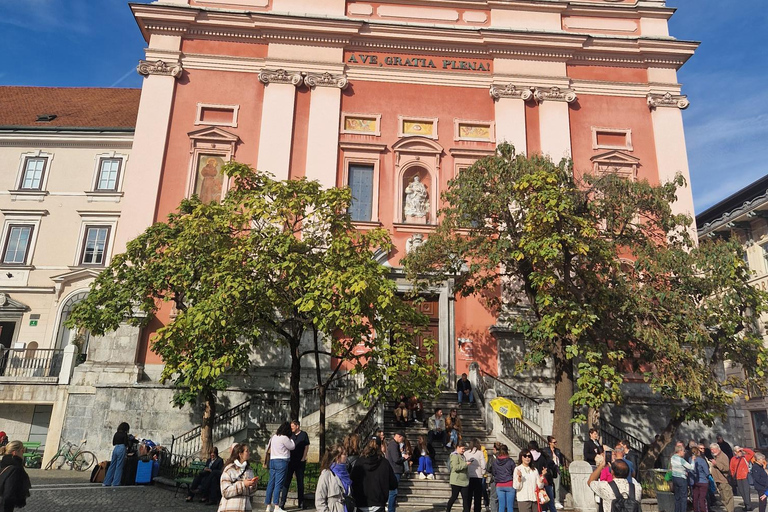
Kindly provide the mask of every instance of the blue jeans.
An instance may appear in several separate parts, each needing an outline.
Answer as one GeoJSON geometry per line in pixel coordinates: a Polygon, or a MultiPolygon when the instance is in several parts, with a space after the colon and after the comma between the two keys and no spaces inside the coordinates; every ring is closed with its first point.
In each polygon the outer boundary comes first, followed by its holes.
{"type": "MultiPolygon", "coordinates": [[[[388,500],[388,512],[396,512],[396,500],[398,493],[397,488],[389,491],[388,500]]],[[[395,473],[395,476],[399,485],[402,474],[395,473]]]]}
{"type": "Polygon", "coordinates": [[[498,500],[499,512],[513,512],[514,508],[514,504],[516,495],[516,490],[511,486],[499,486],[497,483],[496,490],[498,500]]]}
{"type": "Polygon", "coordinates": [[[120,486],[121,484],[123,470],[126,454],[126,446],[121,444],[114,447],[112,454],[112,458],[103,482],[102,486],[120,486]]]}
{"type": "Polygon", "coordinates": [[[275,504],[275,505],[279,504],[280,492],[287,474],[289,459],[271,459],[269,463],[269,481],[267,487],[265,501],[265,505],[275,504]]]}
{"type": "Polygon", "coordinates": [[[545,490],[550,499],[548,505],[550,512],[557,512],[555,504],[555,491],[553,485],[545,485],[545,490]]]}
{"type": "Polygon", "coordinates": [[[672,477],[675,503],[674,512],[686,512],[687,508],[688,484],[686,478],[678,477],[672,477]]]}
{"type": "MultiPolygon", "coordinates": [[[[463,393],[463,391],[459,391],[458,393],[457,391],[457,397],[458,403],[462,403],[464,400],[464,396],[468,396],[463,393]]],[[[473,392],[471,389],[468,395],[469,400],[470,403],[474,403],[474,399],[473,392]]]]}
{"type": "Polygon", "coordinates": [[[458,446],[458,432],[455,428],[450,431],[450,441],[453,446],[454,447],[458,446]]]}
{"type": "Polygon", "coordinates": [[[433,474],[434,472],[432,464],[430,457],[426,456],[420,456],[419,458],[418,473],[433,474]]]}

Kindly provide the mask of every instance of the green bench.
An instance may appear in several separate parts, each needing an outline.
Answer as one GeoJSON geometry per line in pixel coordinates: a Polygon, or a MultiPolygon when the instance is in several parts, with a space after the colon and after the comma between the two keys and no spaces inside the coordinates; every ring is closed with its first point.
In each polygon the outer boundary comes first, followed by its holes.
{"type": "Polygon", "coordinates": [[[38,452],[42,442],[23,442],[24,452],[23,456],[24,460],[24,465],[29,468],[36,467],[40,467],[42,462],[42,454],[38,452]]]}
{"type": "Polygon", "coordinates": [[[192,461],[189,465],[179,470],[179,474],[174,481],[176,487],[174,497],[176,497],[179,489],[185,485],[188,492],[194,479],[197,474],[205,469],[206,463],[202,461],[192,461]]]}

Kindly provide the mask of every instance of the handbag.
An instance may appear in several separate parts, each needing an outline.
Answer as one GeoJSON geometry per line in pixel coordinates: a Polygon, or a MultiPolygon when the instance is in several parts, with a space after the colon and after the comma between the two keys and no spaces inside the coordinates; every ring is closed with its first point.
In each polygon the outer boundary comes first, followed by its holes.
{"type": "Polygon", "coordinates": [[[540,505],[548,504],[550,500],[550,498],[546,491],[542,489],[538,489],[537,492],[537,500],[540,505]]]}
{"type": "Polygon", "coordinates": [[[271,445],[268,445],[264,458],[263,462],[263,466],[264,468],[268,468],[269,467],[269,463],[271,459],[271,445]]]}
{"type": "Polygon", "coordinates": [[[352,495],[345,492],[343,494],[343,499],[346,512],[355,512],[356,508],[356,504],[355,500],[352,496],[352,495]]]}
{"type": "Polygon", "coordinates": [[[709,492],[713,494],[713,495],[717,493],[717,488],[713,477],[710,473],[710,475],[708,475],[709,488],[709,492]]]}

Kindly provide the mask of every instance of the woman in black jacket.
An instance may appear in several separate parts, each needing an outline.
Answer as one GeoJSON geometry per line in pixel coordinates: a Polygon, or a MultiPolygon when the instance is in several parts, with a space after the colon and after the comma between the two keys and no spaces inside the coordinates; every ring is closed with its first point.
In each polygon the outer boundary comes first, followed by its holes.
{"type": "Polygon", "coordinates": [[[123,467],[126,457],[127,449],[130,444],[129,431],[129,424],[123,421],[118,427],[116,432],[113,437],[113,447],[112,458],[103,482],[102,486],[120,486],[122,481],[123,467]]]}
{"type": "Polygon", "coordinates": [[[757,493],[760,498],[759,503],[759,512],[765,512],[767,503],[765,495],[768,488],[768,473],[766,473],[766,458],[764,454],[757,452],[754,457],[754,462],[750,471],[753,479],[753,485],[757,493]]]}
{"type": "Polygon", "coordinates": [[[20,508],[26,506],[26,500],[30,495],[30,491],[31,485],[29,477],[24,468],[23,454],[24,450],[22,441],[12,441],[2,448],[4,454],[0,462],[0,486],[3,490],[2,496],[3,512],[13,512],[13,508],[20,508]]]}
{"type": "Polygon", "coordinates": [[[391,465],[383,456],[381,449],[381,440],[377,437],[373,437],[368,443],[352,469],[351,477],[352,483],[352,494],[357,508],[378,508],[382,510],[387,504],[390,490],[397,490],[398,483],[391,465]]]}

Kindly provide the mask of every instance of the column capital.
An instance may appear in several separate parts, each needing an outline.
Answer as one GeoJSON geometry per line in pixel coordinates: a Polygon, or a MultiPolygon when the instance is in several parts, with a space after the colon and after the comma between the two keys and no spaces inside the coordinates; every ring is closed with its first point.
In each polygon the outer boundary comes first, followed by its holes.
{"type": "Polygon", "coordinates": [[[141,75],[146,77],[150,75],[171,76],[174,78],[179,78],[183,72],[183,67],[180,61],[167,62],[162,59],[155,61],[140,60],[136,71],[141,75]]]}
{"type": "Polygon", "coordinates": [[[570,89],[562,89],[556,86],[548,88],[536,88],[534,95],[535,99],[539,102],[546,101],[563,101],[567,103],[573,103],[577,98],[576,92],[570,89]]]}
{"type": "Polygon", "coordinates": [[[307,73],[304,77],[304,82],[309,88],[320,87],[335,87],[344,90],[349,84],[348,78],[345,74],[335,75],[328,72],[322,73],[307,73]]]}
{"type": "Polygon", "coordinates": [[[533,98],[533,91],[529,88],[517,88],[513,83],[509,83],[505,84],[492,84],[490,87],[489,93],[492,98],[497,100],[501,98],[518,98],[527,101],[533,98]]]}
{"type": "Polygon", "coordinates": [[[258,77],[261,82],[265,84],[275,83],[286,84],[291,84],[298,87],[303,83],[303,77],[301,73],[297,72],[292,73],[282,69],[272,70],[264,69],[259,73],[258,77]]]}
{"type": "Polygon", "coordinates": [[[676,107],[683,111],[685,109],[691,104],[685,95],[674,95],[669,92],[663,94],[649,93],[647,96],[647,101],[648,105],[651,110],[661,107],[676,107]]]}

